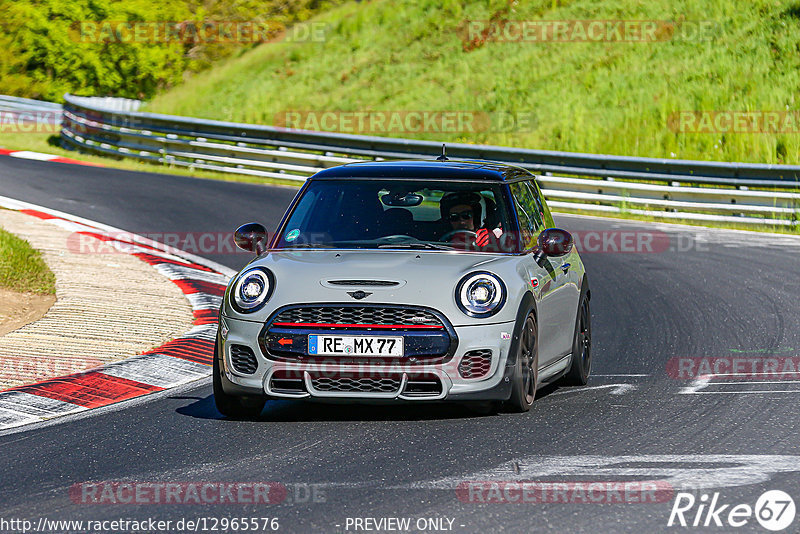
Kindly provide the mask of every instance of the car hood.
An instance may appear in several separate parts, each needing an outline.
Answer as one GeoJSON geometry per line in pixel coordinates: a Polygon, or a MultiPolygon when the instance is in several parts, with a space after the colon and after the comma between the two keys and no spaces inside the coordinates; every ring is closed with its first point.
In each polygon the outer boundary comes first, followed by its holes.
{"type": "Polygon", "coordinates": [[[274,292],[264,309],[251,314],[239,314],[229,306],[226,293],[224,312],[229,317],[261,322],[266,321],[275,309],[284,305],[340,302],[345,303],[418,305],[437,309],[446,315],[454,325],[509,321],[515,319],[516,311],[505,309],[490,319],[474,319],[466,316],[458,308],[455,301],[455,287],[464,275],[476,271],[488,271],[500,277],[510,291],[522,286],[527,276],[519,264],[519,256],[440,251],[400,250],[330,250],[326,249],[268,253],[252,262],[245,268],[262,267],[269,269],[275,276],[274,292]],[[349,293],[360,290],[370,294],[362,299],[355,299],[349,293]],[[394,284],[390,285],[359,285],[360,281],[375,281],[394,284]]]}

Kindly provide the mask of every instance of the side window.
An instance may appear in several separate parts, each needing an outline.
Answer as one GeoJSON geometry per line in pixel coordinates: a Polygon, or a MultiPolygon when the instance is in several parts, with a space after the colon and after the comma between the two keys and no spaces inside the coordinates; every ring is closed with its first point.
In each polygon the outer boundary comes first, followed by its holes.
{"type": "Polygon", "coordinates": [[[529,181],[529,185],[534,192],[537,200],[537,202],[540,207],[540,213],[542,214],[545,227],[549,228],[555,226],[552,216],[542,194],[537,182],[534,180],[529,181]]]}
{"type": "Polygon", "coordinates": [[[526,249],[532,246],[538,234],[538,230],[541,225],[535,206],[535,202],[532,197],[530,191],[525,182],[517,182],[510,185],[511,191],[514,198],[514,205],[520,225],[522,248],[526,249]]]}
{"type": "Polygon", "coordinates": [[[536,225],[536,229],[535,231],[537,235],[544,229],[544,212],[538,191],[534,183],[527,180],[524,184],[528,193],[526,197],[527,207],[530,213],[532,219],[536,225]]]}

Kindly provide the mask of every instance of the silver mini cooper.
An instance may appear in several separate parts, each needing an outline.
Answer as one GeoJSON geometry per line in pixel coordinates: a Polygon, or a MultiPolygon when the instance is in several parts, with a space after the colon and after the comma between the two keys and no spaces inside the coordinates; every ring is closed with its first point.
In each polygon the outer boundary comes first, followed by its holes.
{"type": "Polygon", "coordinates": [[[591,368],[590,293],[583,265],[569,233],[556,228],[534,176],[524,169],[488,161],[361,162],[323,170],[308,180],[296,196],[270,240],[263,225],[249,222],[234,233],[237,245],[258,255],[231,280],[222,302],[213,371],[215,405],[226,417],[258,416],[268,399],[297,399],[382,402],[477,401],[519,413],[530,409],[540,384],[557,380],[570,385],[585,385],[591,368]]]}

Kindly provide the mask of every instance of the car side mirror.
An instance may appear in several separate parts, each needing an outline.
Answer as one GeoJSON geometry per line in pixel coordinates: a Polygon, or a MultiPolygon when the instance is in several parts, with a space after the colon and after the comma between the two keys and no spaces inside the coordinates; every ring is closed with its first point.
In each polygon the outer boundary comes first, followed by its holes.
{"type": "Polygon", "coordinates": [[[541,232],[537,239],[537,247],[534,253],[534,260],[538,263],[546,257],[559,257],[570,253],[574,244],[574,240],[571,234],[564,230],[556,228],[549,228],[541,232]]]}
{"type": "Polygon", "coordinates": [[[260,256],[267,248],[268,238],[268,231],[261,223],[248,223],[239,227],[234,233],[234,240],[237,247],[243,250],[253,252],[260,256]]]}

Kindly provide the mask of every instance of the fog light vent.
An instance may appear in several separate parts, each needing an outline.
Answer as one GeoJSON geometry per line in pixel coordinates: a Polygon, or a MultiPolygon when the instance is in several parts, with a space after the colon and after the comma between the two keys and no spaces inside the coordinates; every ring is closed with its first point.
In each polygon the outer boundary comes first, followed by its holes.
{"type": "Polygon", "coordinates": [[[242,374],[254,374],[258,367],[258,362],[251,348],[247,346],[239,345],[230,345],[231,362],[235,371],[242,374]]]}
{"type": "Polygon", "coordinates": [[[492,349],[480,349],[467,352],[462,358],[458,368],[461,377],[467,379],[472,379],[486,376],[490,371],[492,359],[492,349]]]}

